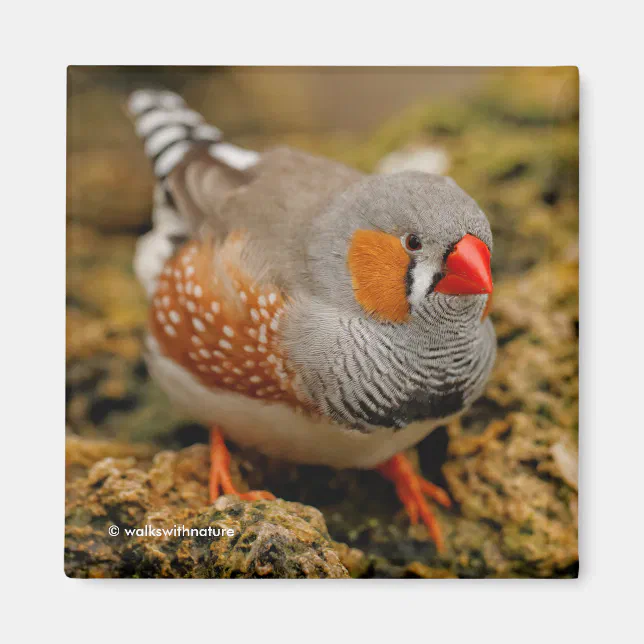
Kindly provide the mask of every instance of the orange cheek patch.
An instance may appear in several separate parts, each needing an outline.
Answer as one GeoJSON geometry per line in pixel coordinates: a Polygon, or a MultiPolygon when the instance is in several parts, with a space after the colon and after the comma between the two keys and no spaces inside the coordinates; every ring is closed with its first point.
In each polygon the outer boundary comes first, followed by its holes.
{"type": "Polygon", "coordinates": [[[403,248],[399,238],[379,231],[357,230],[353,235],[348,255],[348,266],[356,299],[366,312],[384,321],[400,323],[406,321],[409,315],[409,306],[406,294],[406,276],[409,265],[409,257],[403,248]]]}

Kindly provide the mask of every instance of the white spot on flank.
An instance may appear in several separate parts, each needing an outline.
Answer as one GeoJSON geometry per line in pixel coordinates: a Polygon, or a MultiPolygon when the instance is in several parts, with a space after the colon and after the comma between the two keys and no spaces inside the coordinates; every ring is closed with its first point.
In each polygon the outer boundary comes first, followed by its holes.
{"type": "Polygon", "coordinates": [[[204,317],[209,323],[213,323],[214,321],[214,317],[210,312],[206,312],[204,315],[204,317]]]}
{"type": "Polygon", "coordinates": [[[238,368],[234,368],[232,369],[233,373],[234,373],[241,376],[244,373],[238,368]]]}
{"type": "Polygon", "coordinates": [[[245,360],[244,366],[248,368],[251,368],[255,366],[255,362],[252,360],[247,360],[246,362],[245,360]]]}
{"type": "Polygon", "coordinates": [[[257,338],[257,330],[252,328],[248,328],[246,331],[248,335],[252,338],[257,338]]]}
{"type": "Polygon", "coordinates": [[[203,323],[199,318],[193,317],[192,319],[192,323],[194,327],[197,331],[203,332],[207,329],[203,323]]]}
{"type": "Polygon", "coordinates": [[[278,331],[279,327],[279,319],[276,317],[271,321],[270,326],[271,330],[276,331],[278,331]]]}
{"type": "Polygon", "coordinates": [[[212,371],[219,374],[223,373],[223,369],[220,367],[216,365],[213,365],[210,367],[211,371],[212,371]]]}
{"type": "Polygon", "coordinates": [[[165,323],[166,322],[166,318],[163,312],[161,311],[157,311],[156,316],[157,320],[161,323],[165,323]]]}
{"type": "Polygon", "coordinates": [[[255,322],[257,322],[261,319],[257,310],[253,308],[252,310],[251,308],[250,314],[252,318],[255,322]]]}
{"type": "Polygon", "coordinates": [[[242,302],[247,302],[247,298],[248,300],[246,293],[243,291],[242,290],[239,294],[239,296],[242,302]]]}
{"type": "Polygon", "coordinates": [[[262,295],[258,297],[258,303],[260,307],[266,307],[267,305],[267,301],[264,295],[262,295]]]}
{"type": "Polygon", "coordinates": [[[185,273],[186,277],[189,277],[194,274],[195,270],[193,266],[191,265],[185,269],[185,273]]]}
{"type": "Polygon", "coordinates": [[[257,346],[257,350],[261,353],[265,353],[267,352],[267,348],[263,345],[261,344],[257,346]]]}
{"type": "Polygon", "coordinates": [[[162,301],[163,306],[167,308],[170,306],[170,298],[168,295],[164,295],[166,296],[163,296],[162,301]]]}
{"type": "Polygon", "coordinates": [[[231,384],[234,382],[234,378],[230,377],[227,377],[223,379],[223,382],[227,384],[231,384]]]}
{"type": "Polygon", "coordinates": [[[172,322],[176,324],[180,322],[181,321],[181,317],[180,316],[176,311],[172,310],[169,313],[169,317],[172,322]]]}
{"type": "Polygon", "coordinates": [[[267,362],[274,364],[278,363],[277,362],[277,359],[274,354],[270,354],[267,358],[267,362]]]}
{"type": "Polygon", "coordinates": [[[214,301],[211,304],[211,308],[213,312],[213,313],[218,314],[220,311],[220,305],[218,302],[214,301]]]}
{"type": "Polygon", "coordinates": [[[192,295],[193,283],[192,281],[188,281],[186,285],[185,291],[188,295],[192,295]]]}
{"type": "Polygon", "coordinates": [[[225,335],[226,335],[229,337],[234,337],[235,333],[233,329],[229,326],[227,326],[227,325],[223,327],[223,331],[225,335]]]}
{"type": "Polygon", "coordinates": [[[266,319],[270,319],[271,316],[265,308],[261,308],[260,311],[261,315],[266,319]]]}
{"type": "Polygon", "coordinates": [[[224,340],[220,340],[218,343],[218,344],[221,348],[228,349],[232,349],[232,346],[228,341],[224,340]]]}
{"type": "Polygon", "coordinates": [[[262,379],[258,376],[255,375],[250,377],[249,380],[252,383],[258,383],[262,382],[262,379]]]}
{"type": "Polygon", "coordinates": [[[221,359],[223,359],[226,357],[225,354],[218,350],[214,350],[213,353],[213,355],[221,359]]]}
{"type": "Polygon", "coordinates": [[[203,342],[198,336],[194,335],[191,338],[192,343],[196,346],[202,346],[203,344],[203,342]]]}
{"type": "Polygon", "coordinates": [[[244,345],[243,350],[249,353],[251,353],[255,351],[255,348],[251,345],[244,345]]]}
{"type": "Polygon", "coordinates": [[[193,313],[196,311],[196,307],[194,303],[194,302],[190,301],[187,301],[186,306],[189,312],[193,313]]]}
{"type": "Polygon", "coordinates": [[[189,352],[189,356],[192,360],[197,361],[199,360],[199,358],[197,354],[193,352],[189,352]]]}
{"type": "Polygon", "coordinates": [[[204,348],[202,348],[199,350],[199,354],[203,357],[207,359],[211,358],[211,352],[204,348]]]}
{"type": "Polygon", "coordinates": [[[176,331],[174,327],[168,324],[166,325],[165,325],[164,329],[167,335],[174,337],[177,335],[176,331]]]}
{"type": "Polygon", "coordinates": [[[275,293],[270,293],[268,299],[269,302],[272,306],[277,301],[277,297],[275,293]]]}
{"type": "Polygon", "coordinates": [[[179,282],[179,283],[176,284],[176,288],[177,292],[182,293],[183,291],[183,284],[179,282]]]}
{"type": "Polygon", "coordinates": [[[201,285],[195,285],[194,290],[194,295],[196,298],[200,298],[202,295],[202,288],[199,286],[201,285]]]}

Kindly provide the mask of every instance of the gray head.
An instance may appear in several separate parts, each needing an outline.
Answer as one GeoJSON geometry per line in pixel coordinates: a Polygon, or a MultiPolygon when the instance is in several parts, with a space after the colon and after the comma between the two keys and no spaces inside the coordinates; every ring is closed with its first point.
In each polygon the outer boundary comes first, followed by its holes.
{"type": "MultiPolygon", "coordinates": [[[[353,315],[368,315],[382,322],[399,323],[412,322],[437,299],[444,301],[447,295],[487,294],[491,292],[489,257],[492,247],[492,236],[487,218],[474,201],[451,179],[419,172],[406,172],[385,176],[369,176],[350,188],[332,203],[324,216],[317,221],[308,251],[309,274],[314,293],[353,315]]],[[[466,297],[461,305],[475,306],[485,301],[484,297],[466,297]]]]}

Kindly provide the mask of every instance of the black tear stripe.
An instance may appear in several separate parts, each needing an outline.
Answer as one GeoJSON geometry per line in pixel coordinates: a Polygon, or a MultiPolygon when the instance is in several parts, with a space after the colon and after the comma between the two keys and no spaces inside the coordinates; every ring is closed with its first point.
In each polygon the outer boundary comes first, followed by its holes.
{"type": "Polygon", "coordinates": [[[407,300],[409,298],[412,292],[413,286],[413,271],[416,265],[416,259],[413,257],[411,257],[408,265],[405,277],[405,287],[407,300]]]}

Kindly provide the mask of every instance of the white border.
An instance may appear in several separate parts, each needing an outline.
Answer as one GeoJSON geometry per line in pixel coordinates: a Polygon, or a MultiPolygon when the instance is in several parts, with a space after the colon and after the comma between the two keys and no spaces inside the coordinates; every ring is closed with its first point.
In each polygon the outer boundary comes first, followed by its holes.
{"type": "Polygon", "coordinates": [[[17,5],[5,10],[3,46],[4,180],[2,274],[3,403],[4,453],[3,481],[4,629],[20,640],[62,634],[66,640],[134,640],[154,636],[165,642],[194,637],[226,641],[243,638],[368,640],[374,632],[380,641],[430,640],[567,641],[593,637],[629,642],[640,632],[642,515],[640,504],[643,423],[634,403],[642,398],[642,215],[642,99],[640,23],[629,3],[617,1],[594,10],[592,3],[569,5],[562,2],[397,3],[244,3],[236,12],[221,3],[139,3],[114,1],[100,5],[77,2],[17,5]],[[64,317],[65,107],[65,67],[69,64],[172,64],[580,65],[582,84],[582,411],[581,577],[579,581],[456,582],[240,583],[85,582],[68,580],[62,574],[64,317]]]}

